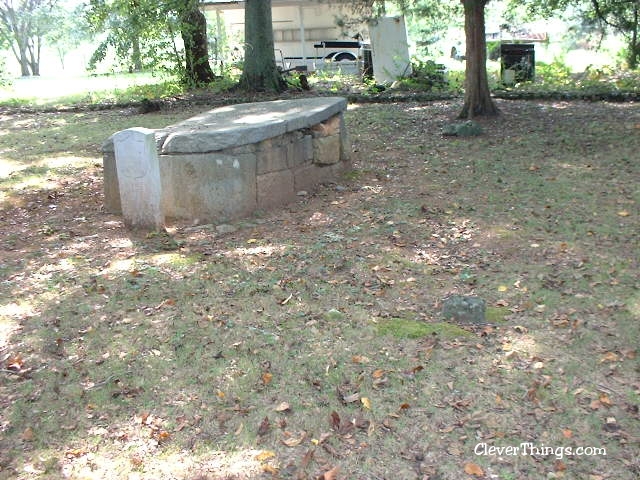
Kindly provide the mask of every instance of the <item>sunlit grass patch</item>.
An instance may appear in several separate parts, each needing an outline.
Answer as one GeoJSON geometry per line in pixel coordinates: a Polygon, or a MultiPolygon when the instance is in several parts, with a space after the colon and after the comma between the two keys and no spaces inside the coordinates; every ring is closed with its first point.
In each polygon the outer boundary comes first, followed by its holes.
{"type": "Polygon", "coordinates": [[[202,261],[202,257],[199,255],[188,255],[177,253],[165,253],[163,254],[158,254],[154,255],[150,258],[150,262],[159,266],[169,266],[175,268],[188,268],[193,266],[202,261]]]}
{"type": "Polygon", "coordinates": [[[0,90],[0,105],[13,106],[45,106],[68,105],[76,103],[97,103],[139,100],[143,98],[157,98],[183,92],[178,82],[171,79],[163,79],[153,75],[152,74],[124,74],[66,77],[38,77],[14,80],[10,85],[0,90]]]}

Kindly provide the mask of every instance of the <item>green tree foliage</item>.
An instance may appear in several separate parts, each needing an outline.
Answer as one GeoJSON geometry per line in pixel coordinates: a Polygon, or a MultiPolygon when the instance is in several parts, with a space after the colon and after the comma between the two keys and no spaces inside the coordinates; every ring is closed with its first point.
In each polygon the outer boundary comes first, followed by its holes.
{"type": "Polygon", "coordinates": [[[90,0],[86,16],[96,35],[101,33],[106,35],[92,56],[91,63],[93,67],[106,58],[108,52],[111,48],[129,71],[138,71],[149,68],[166,68],[178,73],[185,84],[195,86],[208,83],[215,77],[209,65],[206,35],[206,21],[195,0],[90,0]],[[184,48],[179,48],[175,41],[178,34],[181,36],[184,48]]]}
{"type": "Polygon", "coordinates": [[[58,3],[54,7],[49,14],[47,20],[50,24],[55,25],[56,29],[50,29],[47,33],[45,39],[47,43],[55,49],[62,68],[65,69],[65,59],[68,52],[76,48],[83,42],[90,38],[90,34],[89,29],[83,16],[84,7],[76,5],[65,5],[58,3]]]}
{"type": "Polygon", "coordinates": [[[629,68],[633,69],[637,68],[640,62],[640,2],[636,0],[510,0],[509,8],[512,14],[518,14],[522,17],[522,11],[527,17],[549,18],[564,12],[569,8],[575,8],[587,26],[598,26],[604,29],[610,29],[622,35],[627,43],[626,57],[629,68]]]}
{"type": "Polygon", "coordinates": [[[421,0],[408,4],[407,0],[404,0],[402,7],[407,15],[411,19],[410,30],[418,48],[422,49],[425,53],[429,53],[429,46],[439,40],[442,34],[446,32],[452,25],[463,26],[463,16],[460,2],[444,2],[437,0],[421,0]]]}
{"type": "Polygon", "coordinates": [[[90,59],[90,68],[95,68],[98,63],[104,60],[111,48],[126,68],[132,71],[140,71],[147,67],[158,67],[164,62],[166,53],[171,45],[170,35],[176,24],[175,19],[168,17],[163,4],[150,0],[90,0],[85,14],[95,34],[106,33],[90,59]]]}
{"type": "Polygon", "coordinates": [[[640,2],[636,0],[619,1],[613,0],[591,0],[591,8],[588,12],[587,21],[592,22],[599,22],[616,31],[623,35],[627,42],[627,60],[629,68],[633,69],[637,68],[640,58],[640,2]]]}
{"type": "Polygon", "coordinates": [[[0,36],[11,48],[12,52],[20,65],[22,76],[40,75],[40,57],[45,35],[56,26],[49,21],[49,16],[56,4],[57,0],[0,0],[0,36]]]}

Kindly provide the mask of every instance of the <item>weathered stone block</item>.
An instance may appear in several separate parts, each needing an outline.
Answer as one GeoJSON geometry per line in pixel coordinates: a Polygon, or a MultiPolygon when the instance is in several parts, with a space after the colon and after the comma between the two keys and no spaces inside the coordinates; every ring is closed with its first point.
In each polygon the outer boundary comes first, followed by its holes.
{"type": "Polygon", "coordinates": [[[332,171],[333,179],[335,179],[339,177],[346,172],[352,169],[352,165],[351,161],[342,161],[340,162],[335,164],[330,166],[330,167],[332,171]]]}
{"type": "Polygon", "coordinates": [[[341,157],[341,140],[340,135],[332,135],[332,136],[316,138],[313,139],[314,155],[314,163],[322,165],[331,165],[340,161],[341,157]]]}
{"type": "Polygon", "coordinates": [[[288,145],[283,145],[282,138],[278,137],[277,138],[265,140],[259,143],[256,154],[257,158],[257,174],[260,175],[267,173],[284,170],[288,168],[288,145]]]}
{"type": "Polygon", "coordinates": [[[316,189],[319,184],[333,180],[335,178],[336,172],[333,168],[335,166],[322,166],[314,164],[299,166],[293,170],[294,176],[294,187],[295,191],[312,191],[316,189]]]}
{"type": "Polygon", "coordinates": [[[341,120],[342,115],[338,114],[322,122],[315,125],[311,128],[314,137],[317,138],[335,135],[339,134],[341,127],[342,127],[341,120]]]}
{"type": "Polygon", "coordinates": [[[161,156],[161,173],[164,180],[163,185],[165,192],[163,196],[163,207],[167,217],[214,222],[250,214],[257,208],[256,195],[256,156],[250,153],[232,156],[221,153],[212,153],[208,154],[178,155],[161,156]]]}
{"type": "Polygon", "coordinates": [[[155,230],[161,230],[164,225],[164,214],[161,207],[162,189],[157,150],[154,131],[146,128],[132,128],[118,132],[113,136],[113,141],[121,207],[125,225],[129,228],[137,228],[155,230]]]}
{"type": "Polygon", "coordinates": [[[442,314],[445,319],[452,320],[463,323],[471,323],[480,324],[485,322],[486,302],[481,298],[472,296],[452,295],[443,300],[442,314]]]}
{"type": "Polygon", "coordinates": [[[300,135],[287,145],[287,159],[289,168],[295,168],[301,165],[307,164],[313,162],[313,139],[311,135],[300,135]]]}
{"type": "MultiPolygon", "coordinates": [[[[110,151],[104,151],[103,158],[103,171],[104,181],[103,185],[104,195],[104,208],[107,213],[121,214],[120,192],[118,182],[118,178],[116,166],[115,154],[112,147],[110,151]]],[[[111,142],[111,148],[113,145],[111,142]]]]}
{"type": "Polygon", "coordinates": [[[339,133],[340,137],[340,161],[349,161],[351,158],[352,147],[351,143],[345,123],[343,114],[340,114],[340,129],[339,133]]]}
{"type": "Polygon", "coordinates": [[[224,153],[231,155],[236,155],[250,153],[256,153],[259,144],[246,144],[248,145],[243,145],[226,149],[224,149],[224,153]]]}
{"type": "MultiPolygon", "coordinates": [[[[109,213],[120,214],[122,213],[121,207],[119,186],[115,155],[114,139],[117,133],[107,139],[102,146],[103,155],[104,193],[104,203],[105,211],[109,213]]],[[[159,152],[166,135],[164,131],[154,130],[156,148],[159,152]]]]}
{"type": "Polygon", "coordinates": [[[283,170],[283,171],[267,173],[257,177],[257,206],[261,209],[268,209],[291,202],[296,198],[296,192],[294,189],[294,173],[290,170],[283,170]]]}
{"type": "Polygon", "coordinates": [[[322,122],[335,115],[339,114],[344,111],[347,107],[346,99],[334,97],[333,98],[323,97],[319,97],[311,99],[306,99],[283,101],[280,102],[289,102],[286,109],[288,122],[287,131],[294,131],[309,128],[322,122]]]}

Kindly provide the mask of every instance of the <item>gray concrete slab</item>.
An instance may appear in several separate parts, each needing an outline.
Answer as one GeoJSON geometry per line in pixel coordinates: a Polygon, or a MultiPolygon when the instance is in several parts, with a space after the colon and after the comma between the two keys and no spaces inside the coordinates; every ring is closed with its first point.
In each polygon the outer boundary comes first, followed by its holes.
{"type": "Polygon", "coordinates": [[[167,135],[160,150],[160,154],[191,153],[206,153],[258,142],[284,133],[311,127],[341,112],[346,109],[346,99],[337,97],[308,98],[233,105],[214,109],[191,118],[166,129],[167,135]]]}

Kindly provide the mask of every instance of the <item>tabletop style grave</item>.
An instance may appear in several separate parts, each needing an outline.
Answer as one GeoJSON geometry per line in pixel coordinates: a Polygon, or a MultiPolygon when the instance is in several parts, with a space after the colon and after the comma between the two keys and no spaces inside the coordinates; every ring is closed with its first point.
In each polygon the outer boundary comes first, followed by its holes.
{"type": "MultiPolygon", "coordinates": [[[[329,181],[350,167],[350,146],[343,115],[347,105],[345,98],[329,97],[309,98],[233,105],[214,109],[164,129],[152,131],[156,148],[147,151],[150,157],[157,154],[160,183],[160,217],[153,213],[145,213],[144,217],[153,219],[164,217],[198,223],[216,223],[246,216],[257,210],[266,210],[294,200],[297,192],[313,190],[318,184],[329,181]]],[[[146,167],[131,167],[131,158],[138,155],[119,142],[124,130],[111,136],[103,146],[105,210],[112,213],[122,213],[129,224],[134,225],[132,212],[154,203],[159,190],[152,186],[141,186],[139,182],[146,183],[149,173],[136,177],[137,187],[126,187],[119,177],[146,167]],[[134,188],[135,193],[132,198],[129,188],[134,188]]]]}

